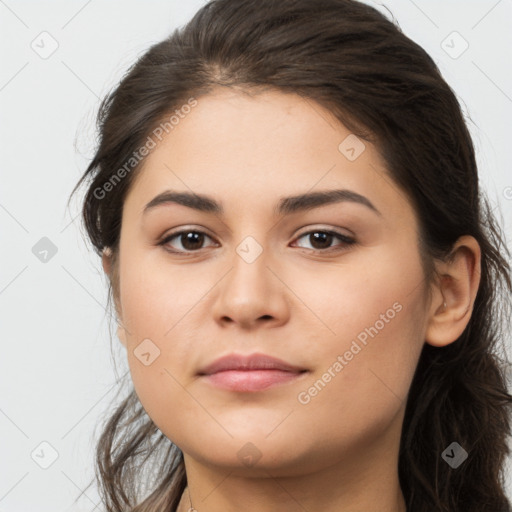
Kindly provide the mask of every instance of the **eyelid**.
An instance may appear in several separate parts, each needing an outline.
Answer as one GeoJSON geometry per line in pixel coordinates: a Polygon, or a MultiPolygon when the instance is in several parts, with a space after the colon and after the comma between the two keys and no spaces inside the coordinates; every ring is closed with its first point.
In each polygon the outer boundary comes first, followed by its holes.
{"type": "Polygon", "coordinates": [[[323,232],[327,232],[342,236],[342,237],[351,238],[355,237],[355,234],[346,229],[349,233],[345,233],[339,230],[343,228],[339,228],[323,225],[314,225],[308,227],[307,230],[296,235],[296,237],[300,237],[306,234],[311,234],[309,233],[319,231],[323,232]]]}
{"type": "Polygon", "coordinates": [[[184,232],[196,232],[207,235],[211,238],[216,238],[211,234],[209,230],[203,226],[199,225],[184,225],[166,232],[158,238],[160,242],[172,236],[180,234],[184,232]]]}
{"type": "MultiPolygon", "coordinates": [[[[185,231],[192,231],[202,233],[207,235],[212,238],[215,238],[215,236],[211,234],[208,229],[203,226],[199,225],[185,225],[170,231],[159,237],[160,241],[161,241],[173,235],[180,234],[185,231]]],[[[356,236],[352,232],[344,233],[337,230],[341,228],[335,228],[330,226],[320,225],[314,225],[308,227],[306,231],[305,231],[294,236],[299,237],[312,232],[316,230],[329,232],[349,238],[356,236]]]]}

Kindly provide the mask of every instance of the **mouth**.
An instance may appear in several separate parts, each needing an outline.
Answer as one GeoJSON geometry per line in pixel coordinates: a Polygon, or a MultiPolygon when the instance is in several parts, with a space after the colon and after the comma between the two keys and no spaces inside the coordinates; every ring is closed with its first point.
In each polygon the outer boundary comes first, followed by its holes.
{"type": "Polygon", "coordinates": [[[216,387],[233,391],[248,392],[260,391],[298,379],[309,371],[276,358],[262,354],[254,354],[247,356],[235,354],[231,354],[218,359],[198,372],[198,376],[205,380],[209,384],[216,387]]]}

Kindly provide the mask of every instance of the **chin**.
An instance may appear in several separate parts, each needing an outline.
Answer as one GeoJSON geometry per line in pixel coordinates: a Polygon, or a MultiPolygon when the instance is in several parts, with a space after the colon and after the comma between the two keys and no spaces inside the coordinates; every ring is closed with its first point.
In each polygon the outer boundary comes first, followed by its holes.
{"type": "MultiPolygon", "coordinates": [[[[268,431],[263,434],[252,431],[247,431],[243,434],[232,432],[234,437],[230,438],[226,435],[208,439],[202,438],[202,442],[196,442],[187,437],[188,444],[182,445],[176,443],[185,454],[204,465],[226,471],[239,476],[257,475],[262,476],[291,476],[305,474],[309,472],[315,451],[308,455],[307,444],[302,436],[283,431],[284,439],[272,439],[273,434],[268,435],[268,431]]],[[[325,455],[318,460],[322,465],[325,460],[325,455]]]]}

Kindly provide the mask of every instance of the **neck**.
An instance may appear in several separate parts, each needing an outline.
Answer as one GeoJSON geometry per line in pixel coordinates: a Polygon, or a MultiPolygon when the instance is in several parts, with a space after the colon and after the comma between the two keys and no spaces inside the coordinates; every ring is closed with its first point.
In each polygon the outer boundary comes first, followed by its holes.
{"type": "MultiPolygon", "coordinates": [[[[249,512],[269,512],[273,511],[288,512],[303,510],[329,512],[407,512],[398,477],[398,455],[401,420],[386,432],[387,442],[382,439],[373,443],[358,446],[332,466],[309,472],[305,471],[298,475],[288,476],[279,468],[261,467],[250,476],[239,476],[233,468],[207,466],[184,453],[184,457],[188,486],[182,496],[177,512],[189,512],[191,505],[196,512],[232,512],[242,510],[249,512]]],[[[295,468],[308,467],[308,461],[297,461],[295,468]]]]}

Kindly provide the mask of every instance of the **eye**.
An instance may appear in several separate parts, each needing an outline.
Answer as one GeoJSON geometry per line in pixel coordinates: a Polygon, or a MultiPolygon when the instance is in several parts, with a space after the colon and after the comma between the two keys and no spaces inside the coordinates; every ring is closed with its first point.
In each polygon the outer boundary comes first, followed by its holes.
{"type": "MultiPolygon", "coordinates": [[[[212,240],[210,236],[203,232],[197,230],[185,229],[171,234],[163,239],[158,245],[164,246],[167,251],[174,253],[185,253],[196,252],[204,247],[205,238],[212,240]],[[172,246],[171,242],[175,240],[182,246],[177,248],[172,246]],[[167,247],[171,244],[171,248],[167,247]]],[[[332,250],[342,249],[347,246],[353,245],[357,242],[352,238],[332,230],[326,230],[316,229],[302,234],[298,239],[309,237],[310,243],[314,246],[310,249],[315,252],[326,252],[332,250]],[[335,238],[342,242],[337,246],[330,246],[335,238]]]]}
{"type": "Polygon", "coordinates": [[[202,248],[205,238],[212,239],[207,234],[201,231],[187,229],[176,232],[163,239],[159,244],[167,248],[166,250],[176,253],[181,253],[194,252],[202,248]],[[170,244],[176,238],[182,248],[168,248],[166,246],[170,244]]]}
{"type": "Polygon", "coordinates": [[[356,243],[354,239],[338,232],[329,230],[325,230],[316,229],[307,232],[301,235],[298,240],[305,237],[309,237],[309,240],[312,246],[312,251],[325,252],[329,250],[334,250],[355,244],[356,243]],[[332,241],[336,238],[342,242],[337,246],[331,246],[332,241]]]}

